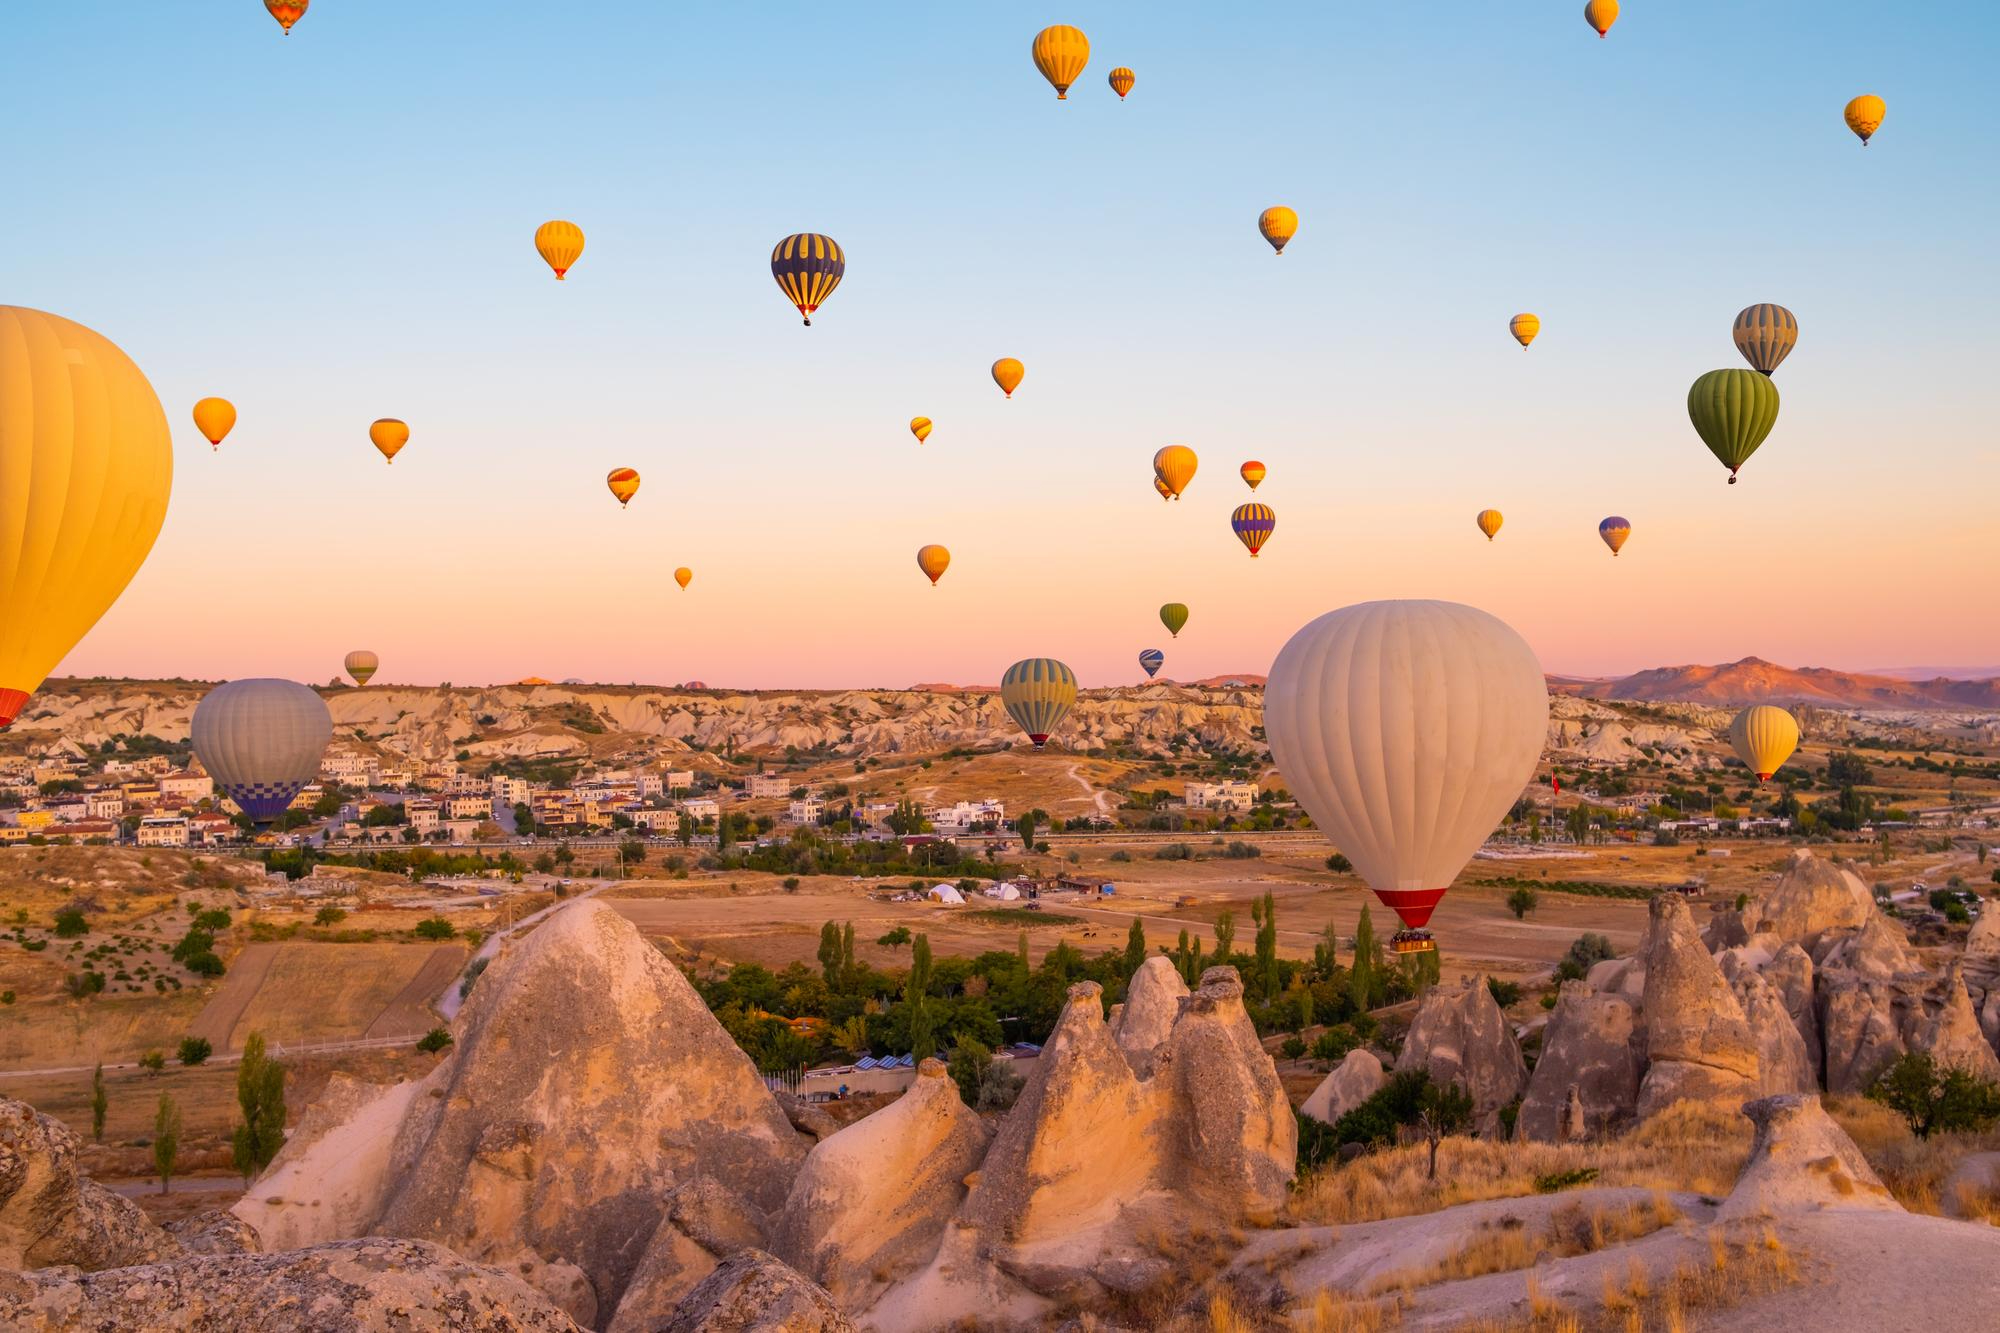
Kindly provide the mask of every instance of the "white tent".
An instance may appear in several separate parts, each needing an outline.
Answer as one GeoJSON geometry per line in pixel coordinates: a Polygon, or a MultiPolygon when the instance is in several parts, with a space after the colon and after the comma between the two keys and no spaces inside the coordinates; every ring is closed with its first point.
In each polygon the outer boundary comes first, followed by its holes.
{"type": "Polygon", "coordinates": [[[1018,900],[1021,896],[1019,889],[1013,884],[1004,882],[986,890],[987,896],[1004,901],[1018,900]]]}
{"type": "Polygon", "coordinates": [[[953,884],[940,883],[933,886],[928,893],[928,897],[938,900],[948,905],[964,905],[966,899],[953,884]]]}

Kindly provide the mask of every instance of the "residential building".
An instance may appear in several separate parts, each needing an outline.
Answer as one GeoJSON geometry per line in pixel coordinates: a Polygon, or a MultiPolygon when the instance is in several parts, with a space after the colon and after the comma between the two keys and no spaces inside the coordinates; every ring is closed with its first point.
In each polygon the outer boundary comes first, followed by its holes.
{"type": "Polygon", "coordinates": [[[203,812],[187,817],[190,842],[205,846],[213,845],[234,840],[240,831],[229,817],[218,812],[203,812]]]}
{"type": "Polygon", "coordinates": [[[51,833],[69,841],[81,842],[93,839],[116,840],[121,834],[118,822],[106,820],[78,820],[60,824],[50,830],[51,833]]]}
{"type": "Polygon", "coordinates": [[[751,774],[748,780],[747,794],[750,799],[782,798],[787,796],[795,784],[792,779],[783,775],[761,773],[751,774]]]}
{"type": "Polygon", "coordinates": [[[184,771],[163,776],[158,781],[157,788],[161,800],[183,803],[191,803],[210,798],[214,795],[214,782],[210,776],[200,771],[184,771]]]}
{"type": "Polygon", "coordinates": [[[442,802],[446,817],[454,820],[467,819],[476,821],[487,819],[492,813],[492,804],[490,796],[483,794],[461,793],[446,796],[442,802]]]}
{"type": "Polygon", "coordinates": [[[19,812],[16,821],[19,827],[32,831],[45,831],[55,823],[56,817],[52,811],[45,809],[24,809],[19,812]]]}
{"type": "Polygon", "coordinates": [[[791,800],[787,808],[787,820],[795,824],[810,824],[819,822],[825,808],[824,801],[816,794],[808,793],[805,797],[791,800]]]}
{"type": "Polygon", "coordinates": [[[125,807],[124,793],[115,789],[103,789],[86,793],[86,805],[88,816],[93,819],[106,819],[115,821],[122,817],[125,807]]]}
{"type": "Polygon", "coordinates": [[[978,829],[989,830],[1004,826],[1006,819],[1005,802],[991,798],[977,802],[959,801],[950,806],[933,807],[925,810],[924,815],[936,830],[942,833],[959,833],[978,829]]]}
{"type": "Polygon", "coordinates": [[[509,807],[530,802],[531,784],[525,779],[496,774],[491,780],[491,797],[496,807],[509,807]]]}
{"type": "Polygon", "coordinates": [[[663,786],[666,793],[671,793],[691,789],[695,781],[695,773],[691,770],[668,770],[663,777],[663,786]]]}
{"type": "Polygon", "coordinates": [[[427,837],[439,827],[441,816],[438,802],[427,798],[415,798],[404,802],[402,806],[409,824],[421,836],[427,837]]]}
{"type": "Polygon", "coordinates": [[[720,806],[717,800],[707,797],[688,798],[680,802],[680,810],[698,822],[704,819],[714,819],[720,817],[720,806]]]}
{"type": "Polygon", "coordinates": [[[1246,812],[1255,804],[1259,789],[1254,782],[1227,780],[1217,783],[1189,783],[1184,786],[1185,805],[1193,809],[1213,809],[1246,812]]]}
{"type": "Polygon", "coordinates": [[[143,847],[185,847],[191,844],[191,824],[188,818],[173,816],[150,816],[141,819],[137,833],[137,844],[143,847]]]}

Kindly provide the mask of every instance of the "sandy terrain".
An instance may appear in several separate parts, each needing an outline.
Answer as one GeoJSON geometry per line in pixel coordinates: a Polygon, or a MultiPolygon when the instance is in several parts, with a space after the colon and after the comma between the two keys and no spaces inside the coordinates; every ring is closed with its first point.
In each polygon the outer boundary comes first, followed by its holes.
{"type": "Polygon", "coordinates": [[[218,1051],[238,1049],[251,1031],[263,1031],[268,1041],[296,1043],[423,1032],[436,1023],[416,997],[427,985],[433,998],[455,972],[466,951],[462,945],[360,943],[338,944],[291,941],[280,944],[251,944],[244,949],[198,1021],[195,1031],[212,1041],[218,1051]]]}

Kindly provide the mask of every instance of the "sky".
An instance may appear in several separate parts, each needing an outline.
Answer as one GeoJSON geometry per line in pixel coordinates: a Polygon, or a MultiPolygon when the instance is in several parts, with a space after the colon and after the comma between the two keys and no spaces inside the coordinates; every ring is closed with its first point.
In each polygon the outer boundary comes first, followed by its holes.
{"type": "Polygon", "coordinates": [[[1601,42],[1570,0],[1446,4],[622,5],[319,0],[287,38],[253,0],[190,5],[13,5],[0,12],[0,114],[10,126],[3,300],[72,317],[119,343],[151,378],[176,433],[176,482],[166,526],[143,571],[58,674],[329,679],[350,647],[377,651],[384,684],[559,678],[780,688],[991,682],[1017,657],[1059,656],[1090,686],[1139,681],[1138,651],[1163,648],[1166,678],[1263,671],[1291,632],[1328,609],[1389,596],[1463,600],[1514,624],[1552,673],[1602,674],[1743,657],[1848,668],[2000,661],[2000,343],[1993,219],[2000,214],[2000,8],[1822,0],[1632,0],[1601,42]],[[1729,324],[1756,301],[1782,302],[1800,318],[1775,430],[1732,488],[1686,419],[1686,386],[1707,369],[1740,366],[1729,324]],[[833,235],[849,256],[844,283],[805,330],[769,276],[770,248],[796,230],[833,235]],[[1028,57],[1034,32],[1053,21],[1082,27],[1093,49],[1079,86],[1059,102],[1028,57]],[[1229,532],[1243,459],[1263,460],[1277,532],[1253,562],[1229,532]],[[547,218],[580,224],[587,251],[559,284],[531,248],[547,218]],[[1201,471],[1177,504],[1153,493],[1150,456],[1169,442],[1194,447],[1201,471]],[[240,422],[213,453],[188,414],[209,393],[234,400],[240,422]],[[1840,118],[1858,92],[1886,98],[1886,123],[1865,150],[1840,118]],[[1282,257],[1257,236],[1257,213],[1283,202],[1302,222],[1282,257]],[[381,415],[409,421],[410,445],[386,467],[365,434],[381,415]],[[639,468],[643,488],[623,513],[603,484],[611,467],[639,468]],[[913,558],[930,541],[954,557],[934,589],[913,558]],[[1028,367],[1011,402],[988,377],[1002,355],[1028,367]],[[1610,513],[1634,526],[1616,560],[1595,534],[1610,513]],[[1543,329],[1524,353],[1506,327],[1524,309],[1543,329]],[[1178,640],[1156,620],[1165,601],[1193,608],[1178,640]],[[1117,64],[1138,74],[1122,105],[1104,82],[1117,64]],[[1490,545],[1473,524],[1488,505],[1507,517],[1490,545]]]}

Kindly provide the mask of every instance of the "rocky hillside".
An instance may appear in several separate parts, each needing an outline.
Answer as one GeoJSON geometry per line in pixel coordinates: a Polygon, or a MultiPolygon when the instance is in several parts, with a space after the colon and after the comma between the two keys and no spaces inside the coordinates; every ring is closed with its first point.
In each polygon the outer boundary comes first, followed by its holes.
{"type": "Polygon", "coordinates": [[[1652,669],[1609,682],[1590,692],[1611,700],[1694,702],[1721,705],[1813,703],[1837,707],[1880,709],[2000,709],[2000,680],[1906,680],[1813,667],[1788,669],[1752,656],[1733,663],[1713,666],[1690,665],[1652,669]]]}

